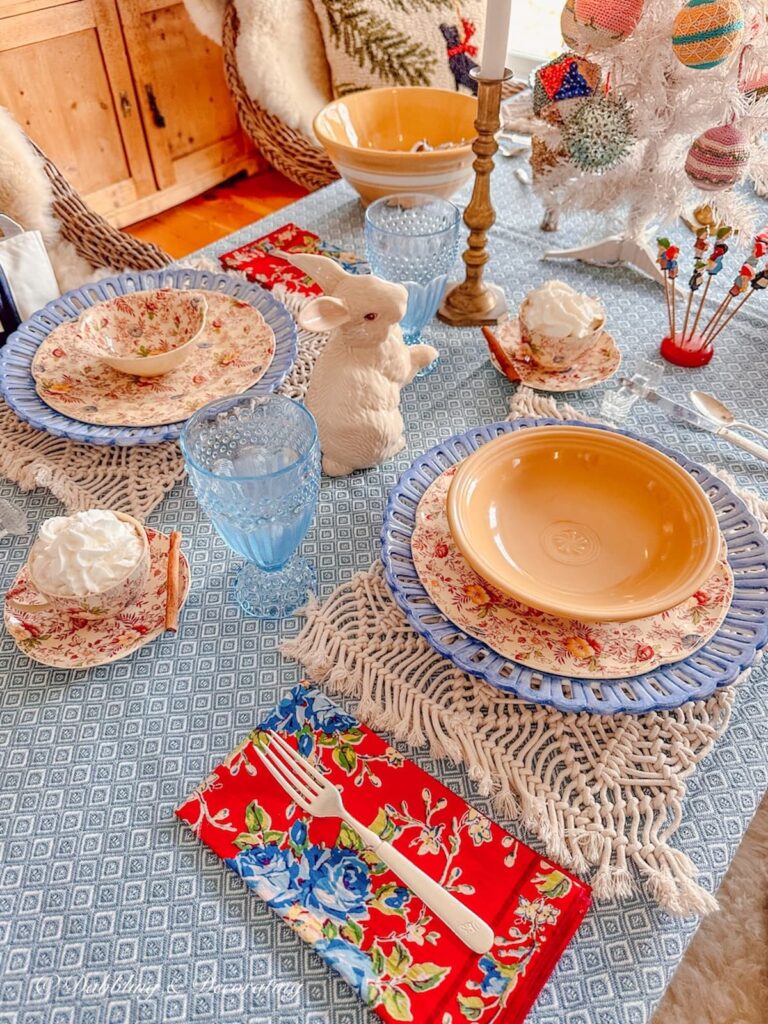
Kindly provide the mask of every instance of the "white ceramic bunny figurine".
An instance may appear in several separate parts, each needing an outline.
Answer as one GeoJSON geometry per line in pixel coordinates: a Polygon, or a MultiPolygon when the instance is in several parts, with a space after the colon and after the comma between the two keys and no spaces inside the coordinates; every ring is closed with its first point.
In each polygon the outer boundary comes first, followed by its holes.
{"type": "Polygon", "coordinates": [[[399,406],[401,388],[439,355],[432,345],[405,345],[399,323],[406,311],[407,289],[371,275],[351,275],[327,256],[280,253],[281,256],[305,272],[321,286],[326,294],[309,302],[298,315],[298,324],[311,331],[331,331],[327,344],[316,361],[304,403],[317,420],[324,471],[330,476],[338,476],[381,463],[400,451],[405,445],[404,426],[399,406]]]}

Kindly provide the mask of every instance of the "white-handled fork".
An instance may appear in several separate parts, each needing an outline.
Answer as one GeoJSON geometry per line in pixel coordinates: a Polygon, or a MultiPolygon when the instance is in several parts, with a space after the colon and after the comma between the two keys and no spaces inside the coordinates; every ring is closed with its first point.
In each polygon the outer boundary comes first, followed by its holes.
{"type": "Polygon", "coordinates": [[[303,758],[278,733],[270,732],[271,741],[268,745],[254,748],[265,766],[295,803],[305,811],[316,817],[337,817],[350,826],[359,836],[364,844],[406,884],[470,949],[479,954],[489,951],[493,944],[494,934],[489,925],[390,844],[349,814],[336,787],[303,758]]]}

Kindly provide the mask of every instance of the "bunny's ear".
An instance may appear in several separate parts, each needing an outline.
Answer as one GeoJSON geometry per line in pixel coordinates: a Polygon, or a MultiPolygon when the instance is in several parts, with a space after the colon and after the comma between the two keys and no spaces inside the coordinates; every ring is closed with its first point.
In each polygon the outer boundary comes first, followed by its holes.
{"type": "Polygon", "coordinates": [[[317,297],[301,309],[297,316],[297,321],[304,329],[315,332],[331,331],[349,321],[350,315],[347,305],[342,300],[326,295],[317,297]]]}
{"type": "Polygon", "coordinates": [[[332,295],[341,283],[351,276],[335,261],[326,256],[302,253],[291,253],[275,250],[273,254],[296,266],[312,278],[323,290],[327,295],[332,295]]]}

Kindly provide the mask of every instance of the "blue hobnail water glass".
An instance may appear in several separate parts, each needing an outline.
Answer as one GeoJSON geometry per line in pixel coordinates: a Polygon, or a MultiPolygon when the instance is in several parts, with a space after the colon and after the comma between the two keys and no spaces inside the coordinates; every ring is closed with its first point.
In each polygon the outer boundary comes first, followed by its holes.
{"type": "Polygon", "coordinates": [[[401,326],[406,344],[420,343],[422,330],[435,314],[444,295],[449,275],[457,258],[461,212],[452,202],[434,195],[415,193],[399,193],[376,200],[367,208],[365,218],[365,233],[367,253],[372,273],[386,280],[403,284],[408,292],[408,304],[401,326]]]}
{"type": "Polygon", "coordinates": [[[315,587],[315,570],[296,553],[308,530],[316,510],[320,477],[320,453],[315,419],[302,404],[279,395],[257,396],[246,394],[210,402],[195,413],[185,425],[180,440],[190,482],[200,504],[227,545],[247,561],[238,574],[235,595],[246,613],[263,619],[286,616],[302,606],[315,587]]]}

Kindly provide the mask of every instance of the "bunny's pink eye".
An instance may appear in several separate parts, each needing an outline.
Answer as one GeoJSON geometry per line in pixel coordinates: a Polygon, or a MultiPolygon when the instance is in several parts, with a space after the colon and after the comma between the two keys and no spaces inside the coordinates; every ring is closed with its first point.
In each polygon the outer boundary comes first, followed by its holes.
{"type": "Polygon", "coordinates": [[[364,315],[364,320],[372,321],[376,319],[377,318],[377,314],[373,312],[368,313],[364,315]]]}

